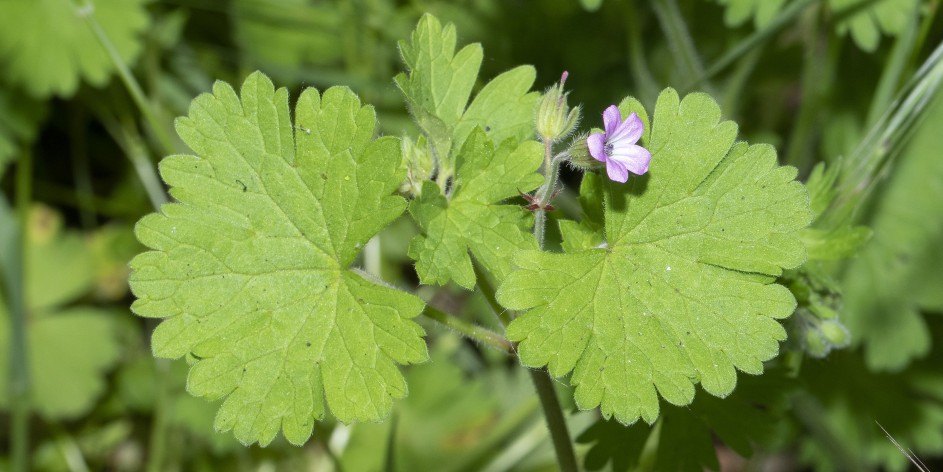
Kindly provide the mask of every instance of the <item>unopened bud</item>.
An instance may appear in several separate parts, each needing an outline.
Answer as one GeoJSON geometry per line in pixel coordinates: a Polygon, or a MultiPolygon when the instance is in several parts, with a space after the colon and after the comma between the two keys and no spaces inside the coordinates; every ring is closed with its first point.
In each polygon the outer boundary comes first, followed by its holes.
{"type": "Polygon", "coordinates": [[[592,157],[589,151],[587,141],[588,134],[584,133],[575,138],[572,142],[567,152],[569,156],[568,162],[575,167],[587,171],[603,168],[604,164],[592,157]]]}
{"type": "Polygon", "coordinates": [[[544,142],[557,142],[569,135],[576,127],[579,121],[581,112],[579,106],[570,109],[567,104],[567,92],[562,91],[569,73],[564,72],[560,81],[549,88],[539,99],[536,114],[536,129],[539,136],[544,142]]]}
{"type": "Polygon", "coordinates": [[[433,160],[428,146],[424,136],[420,136],[414,144],[411,139],[407,137],[401,138],[401,148],[405,165],[407,170],[406,177],[400,188],[400,192],[417,196],[421,194],[422,185],[424,181],[429,179],[433,171],[433,160]]]}

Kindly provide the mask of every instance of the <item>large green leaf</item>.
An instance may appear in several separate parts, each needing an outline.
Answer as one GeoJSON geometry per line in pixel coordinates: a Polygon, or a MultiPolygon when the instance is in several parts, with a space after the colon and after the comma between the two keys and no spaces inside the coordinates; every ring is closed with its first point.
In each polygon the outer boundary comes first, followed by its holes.
{"type": "Polygon", "coordinates": [[[196,360],[188,377],[188,391],[211,400],[226,397],[216,418],[217,430],[233,430],[240,442],[268,444],[281,429],[288,440],[299,445],[310,437],[314,420],[324,418],[325,405],[343,422],[381,420],[391,411],[392,399],[406,396],[407,386],[395,364],[422,362],[427,356],[422,329],[409,319],[423,310],[422,301],[348,268],[369,238],[402,213],[407,203],[392,194],[403,178],[399,140],[390,137],[373,140],[376,119],[372,107],[364,107],[349,89],[335,86],[322,95],[312,88],[304,91],[296,104],[294,125],[289,115],[287,90],[278,89],[260,72],[247,77],[239,97],[229,85],[218,82],[211,93],[195,98],[188,117],[177,120],[178,133],[197,155],[174,155],[161,161],[161,173],[178,202],[140,220],[136,229],[139,239],[152,250],[133,259],[131,285],[138,299],[131,308],[141,316],[165,318],[153,334],[152,345],[156,356],[174,358],[189,355],[196,360]]]}
{"type": "Polygon", "coordinates": [[[762,362],[775,356],[786,333],[777,320],[791,315],[796,301],[785,287],[772,283],[784,268],[797,267],[806,257],[798,232],[812,220],[807,191],[795,178],[796,169],[778,166],[772,146],[735,143],[736,124],[720,120],[719,106],[706,94],[690,94],[683,101],[669,88],[659,96],[648,141],[653,157],[649,174],[624,183],[605,182],[605,230],[609,247],[562,254],[522,251],[513,260],[520,269],[512,273],[498,291],[498,300],[509,309],[525,310],[508,328],[507,337],[519,342],[518,353],[523,364],[533,367],[546,366],[556,378],[570,373],[577,404],[582,408],[601,406],[602,414],[630,424],[640,417],[650,423],[658,417],[658,394],[677,406],[692,402],[695,382],[715,396],[727,396],[736,384],[736,368],[755,375],[764,371],[762,362]]]}

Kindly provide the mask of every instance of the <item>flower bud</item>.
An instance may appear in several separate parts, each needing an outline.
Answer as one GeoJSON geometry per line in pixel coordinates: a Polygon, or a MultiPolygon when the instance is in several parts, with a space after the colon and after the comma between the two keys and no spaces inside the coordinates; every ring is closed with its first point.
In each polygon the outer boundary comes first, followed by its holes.
{"type": "Polygon", "coordinates": [[[567,152],[569,156],[569,163],[583,171],[588,171],[602,168],[604,164],[592,157],[588,149],[587,140],[588,134],[584,133],[575,138],[572,142],[567,152]]]}
{"type": "Polygon", "coordinates": [[[433,171],[433,160],[428,146],[424,136],[420,136],[414,144],[411,139],[406,137],[401,138],[401,148],[403,157],[407,172],[406,177],[399,190],[403,193],[420,196],[422,187],[424,181],[429,179],[433,171]]]}
{"type": "Polygon", "coordinates": [[[564,72],[559,83],[553,85],[541,96],[538,102],[536,116],[536,129],[539,136],[544,142],[556,142],[565,138],[576,128],[581,114],[579,106],[570,109],[567,104],[567,98],[568,92],[564,92],[563,89],[568,73],[564,72]]]}

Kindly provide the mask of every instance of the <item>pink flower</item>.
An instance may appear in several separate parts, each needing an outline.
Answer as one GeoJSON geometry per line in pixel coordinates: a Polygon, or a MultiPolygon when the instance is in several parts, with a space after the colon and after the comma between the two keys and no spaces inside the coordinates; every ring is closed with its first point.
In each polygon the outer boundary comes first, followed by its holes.
{"type": "Polygon", "coordinates": [[[644,130],[644,125],[636,113],[631,113],[623,122],[618,106],[612,105],[604,111],[603,116],[605,132],[592,134],[587,139],[587,144],[589,151],[593,158],[606,164],[607,173],[610,179],[624,184],[628,179],[629,172],[638,175],[644,174],[648,171],[649,163],[652,157],[648,150],[636,144],[644,130]]]}

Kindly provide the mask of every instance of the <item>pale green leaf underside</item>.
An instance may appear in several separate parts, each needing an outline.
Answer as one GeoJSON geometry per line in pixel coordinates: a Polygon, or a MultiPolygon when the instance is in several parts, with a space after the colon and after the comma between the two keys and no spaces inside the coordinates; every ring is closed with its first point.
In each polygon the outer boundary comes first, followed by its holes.
{"type": "MultiPolygon", "coordinates": [[[[81,79],[101,87],[115,70],[112,61],[77,10],[76,2],[59,0],[0,0],[0,53],[0,64],[4,64],[4,74],[13,83],[18,85],[37,97],[44,98],[50,95],[69,96],[75,92],[81,79]]],[[[92,14],[104,31],[123,60],[131,63],[142,48],[139,36],[148,24],[148,16],[144,5],[149,0],[94,0],[92,14]]]]}
{"type": "Polygon", "coordinates": [[[776,320],[791,315],[796,303],[787,289],[772,282],[782,269],[799,266],[806,257],[797,233],[811,221],[808,193],[795,179],[796,169],[778,166],[773,148],[734,143],[736,124],[720,121],[720,110],[710,96],[692,93],[682,102],[670,88],[658,97],[649,147],[653,156],[648,176],[631,178],[627,184],[605,181],[607,247],[562,255],[524,250],[513,259],[519,269],[512,273],[498,291],[498,300],[509,309],[527,310],[508,327],[508,338],[520,342],[518,351],[523,364],[534,367],[547,365],[552,375],[559,377],[571,373],[577,404],[583,408],[601,407],[603,415],[629,424],[640,418],[652,423],[658,416],[658,393],[672,404],[687,405],[694,397],[694,384],[700,382],[709,393],[723,397],[734,389],[737,369],[756,375],[763,371],[762,362],[775,356],[786,332],[776,320]]]}
{"type": "Polygon", "coordinates": [[[406,396],[406,385],[396,365],[424,361],[427,356],[422,329],[410,319],[424,308],[420,299],[370,281],[347,268],[369,238],[404,211],[404,199],[390,195],[403,179],[399,141],[392,138],[373,139],[376,118],[372,108],[362,106],[351,90],[335,86],[320,96],[315,89],[304,90],[295,108],[295,123],[290,122],[287,90],[276,90],[264,75],[256,72],[245,81],[239,97],[228,84],[217,82],[211,94],[201,95],[192,103],[188,117],[177,120],[177,132],[196,154],[166,157],[160,171],[178,202],[140,220],[136,230],[139,239],[153,250],[133,259],[131,287],[138,299],[131,308],[141,316],[165,318],[153,334],[153,352],[160,357],[176,358],[191,353],[197,360],[188,377],[188,391],[209,399],[226,398],[216,418],[216,429],[233,430],[240,442],[268,444],[281,429],[290,442],[301,444],[310,436],[314,420],[324,417],[324,402],[340,421],[380,420],[390,412],[392,399],[406,396]]]}
{"type": "Polygon", "coordinates": [[[513,139],[509,139],[496,148],[481,128],[474,128],[458,156],[459,165],[450,202],[441,194],[437,185],[431,182],[425,184],[421,197],[411,203],[410,212],[425,233],[414,237],[409,248],[409,254],[416,262],[416,269],[422,283],[443,285],[451,280],[466,288],[473,288],[476,280],[469,252],[490,273],[500,281],[511,272],[511,255],[519,249],[537,249],[536,241],[529,231],[532,221],[530,216],[520,205],[500,205],[500,201],[534,189],[541,184],[543,178],[536,172],[542,161],[542,146],[534,141],[526,141],[516,146],[513,139]]]}

